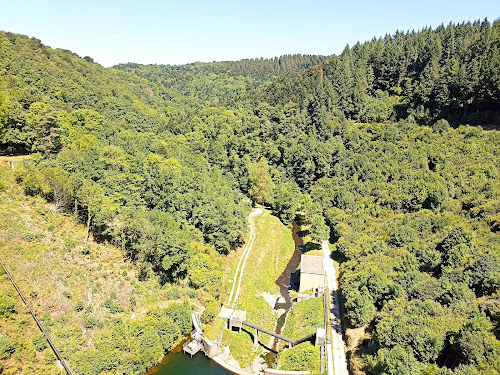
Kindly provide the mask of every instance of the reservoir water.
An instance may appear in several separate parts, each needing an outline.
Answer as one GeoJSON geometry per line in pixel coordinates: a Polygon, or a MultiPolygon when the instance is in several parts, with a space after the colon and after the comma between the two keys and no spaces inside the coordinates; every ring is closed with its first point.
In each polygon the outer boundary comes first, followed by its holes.
{"type": "Polygon", "coordinates": [[[182,349],[182,345],[179,345],[166,355],[163,359],[160,364],[152,368],[146,375],[232,375],[232,373],[221,367],[204,355],[201,351],[191,358],[190,355],[183,353],[182,349]]]}

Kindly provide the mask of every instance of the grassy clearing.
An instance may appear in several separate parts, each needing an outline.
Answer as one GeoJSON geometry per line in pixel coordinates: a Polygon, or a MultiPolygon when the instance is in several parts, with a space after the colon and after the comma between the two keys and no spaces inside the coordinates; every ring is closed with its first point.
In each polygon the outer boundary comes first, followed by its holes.
{"type": "MultiPolygon", "coordinates": [[[[247,321],[270,330],[274,330],[278,316],[264,300],[262,293],[279,294],[279,288],[275,283],[276,279],[281,275],[294,251],[294,243],[291,234],[291,229],[283,225],[277,217],[271,215],[269,211],[265,210],[261,215],[250,217],[251,223],[255,229],[257,234],[254,247],[248,258],[244,272],[240,295],[236,305],[240,309],[247,311],[247,321]]],[[[228,345],[235,359],[239,361],[242,367],[250,363],[261,351],[260,346],[255,353],[252,348],[253,344],[252,337],[246,333],[230,332],[226,330],[224,334],[222,345],[228,345]]],[[[232,287],[229,281],[233,277],[241,251],[228,258],[225,279],[226,296],[232,287]]],[[[268,346],[270,336],[261,333],[258,340],[268,346]]]]}
{"type": "Polygon", "coordinates": [[[261,214],[252,218],[255,222],[255,226],[257,235],[254,247],[247,261],[242,284],[242,291],[237,302],[237,307],[247,311],[247,320],[262,327],[270,330],[274,329],[276,321],[276,315],[264,300],[262,294],[266,292],[273,294],[279,294],[279,287],[274,283],[285,268],[294,250],[294,244],[289,228],[283,225],[277,217],[271,215],[269,211],[265,211],[261,214]]]}
{"type": "MultiPolygon", "coordinates": [[[[85,227],[76,223],[73,217],[59,213],[55,208],[39,198],[26,197],[14,181],[12,170],[7,167],[0,167],[0,181],[4,188],[0,195],[0,256],[6,265],[35,312],[42,321],[63,357],[68,358],[70,367],[75,354],[92,346],[92,340],[118,321],[127,322],[145,319],[147,311],[157,307],[166,307],[173,298],[170,290],[164,289],[154,280],[139,281],[137,267],[124,259],[120,251],[113,247],[90,242],[85,244],[85,227]]],[[[10,298],[14,305],[15,314],[0,316],[0,339],[15,347],[9,353],[0,353],[3,362],[3,374],[60,374],[55,365],[55,358],[49,348],[37,345],[40,334],[6,275],[2,273],[0,277],[0,296],[10,298]]],[[[186,298],[180,290],[175,297],[186,298]]]]}

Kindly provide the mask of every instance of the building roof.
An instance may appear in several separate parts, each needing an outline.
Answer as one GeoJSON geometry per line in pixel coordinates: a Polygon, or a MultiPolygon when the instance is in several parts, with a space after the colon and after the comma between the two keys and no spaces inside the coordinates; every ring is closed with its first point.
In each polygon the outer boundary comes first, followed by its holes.
{"type": "Polygon", "coordinates": [[[323,258],[321,256],[317,256],[301,254],[301,273],[315,274],[322,275],[324,274],[323,262],[323,258]]]}
{"type": "Polygon", "coordinates": [[[218,315],[218,317],[224,318],[227,319],[235,319],[237,318],[243,321],[247,320],[246,319],[246,311],[241,310],[237,310],[229,308],[227,308],[223,306],[220,311],[218,315]]]}

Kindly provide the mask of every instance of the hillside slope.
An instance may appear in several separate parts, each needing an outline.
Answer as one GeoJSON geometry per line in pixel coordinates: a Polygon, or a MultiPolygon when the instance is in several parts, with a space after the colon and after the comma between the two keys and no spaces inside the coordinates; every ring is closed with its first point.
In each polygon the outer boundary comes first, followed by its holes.
{"type": "MultiPolygon", "coordinates": [[[[85,241],[86,231],[84,226],[76,223],[72,216],[61,214],[54,205],[47,204],[43,199],[25,196],[14,180],[13,172],[9,167],[0,166],[0,256],[51,337],[57,348],[76,374],[97,374],[103,371],[130,373],[144,372],[160,358],[182,334],[191,328],[189,306],[172,304],[173,301],[191,300],[185,296],[187,289],[164,289],[156,280],[140,281],[138,267],[127,261],[119,250],[112,246],[85,241]]],[[[0,357],[4,374],[56,374],[55,358],[7,277],[2,270],[0,277],[0,357]]]]}

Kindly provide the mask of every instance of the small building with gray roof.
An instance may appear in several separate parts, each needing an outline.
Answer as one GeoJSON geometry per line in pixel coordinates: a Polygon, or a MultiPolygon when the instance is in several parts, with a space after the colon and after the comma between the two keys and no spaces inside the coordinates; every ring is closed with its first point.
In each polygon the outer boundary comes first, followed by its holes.
{"type": "Polygon", "coordinates": [[[302,254],[301,257],[300,282],[299,293],[303,293],[305,291],[314,289],[319,288],[324,285],[324,275],[323,258],[319,256],[308,255],[302,254]]]}

